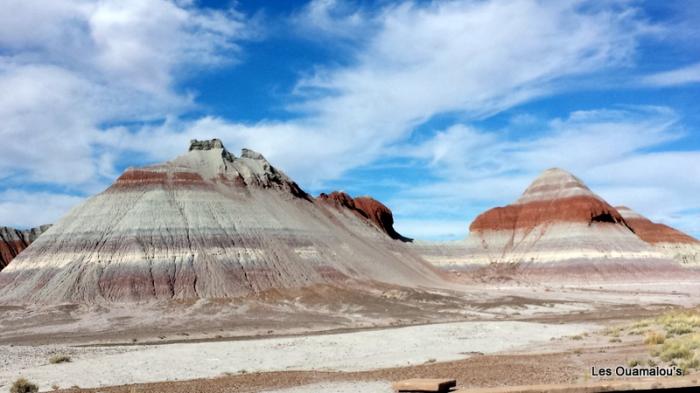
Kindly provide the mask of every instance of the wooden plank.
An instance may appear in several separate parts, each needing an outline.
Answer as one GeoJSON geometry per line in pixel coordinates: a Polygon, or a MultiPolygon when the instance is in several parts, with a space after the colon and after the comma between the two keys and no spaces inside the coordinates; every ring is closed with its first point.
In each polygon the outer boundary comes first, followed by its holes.
{"type": "Polygon", "coordinates": [[[416,378],[396,382],[392,384],[394,389],[399,392],[434,392],[438,393],[443,392],[448,392],[450,388],[456,387],[456,380],[452,379],[420,379],[416,378]]]}

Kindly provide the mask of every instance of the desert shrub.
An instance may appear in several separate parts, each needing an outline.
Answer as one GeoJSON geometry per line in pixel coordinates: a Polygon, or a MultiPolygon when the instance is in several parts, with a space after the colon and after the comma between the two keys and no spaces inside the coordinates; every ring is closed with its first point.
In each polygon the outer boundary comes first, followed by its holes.
{"type": "Polygon", "coordinates": [[[700,348],[700,333],[696,333],[685,338],[688,342],[692,349],[696,349],[700,348]]]}
{"type": "Polygon", "coordinates": [[[684,360],[679,363],[679,367],[686,371],[686,372],[691,369],[698,369],[700,366],[700,359],[697,355],[692,358],[693,359],[688,359],[684,360]]]}
{"type": "Polygon", "coordinates": [[[607,328],[604,332],[605,335],[615,337],[619,337],[620,333],[622,330],[622,328],[618,327],[610,327],[612,328],[607,328]]]}
{"type": "Polygon", "coordinates": [[[665,329],[669,336],[673,336],[687,334],[693,332],[694,328],[690,325],[686,323],[682,322],[677,322],[671,324],[665,325],[665,329]]]}
{"type": "Polygon", "coordinates": [[[645,338],[644,341],[645,344],[657,345],[658,344],[663,344],[665,340],[665,335],[660,332],[652,331],[647,333],[645,338]]]}
{"type": "Polygon", "coordinates": [[[675,340],[666,342],[660,354],[661,359],[665,361],[670,361],[676,359],[689,359],[693,354],[691,350],[687,344],[681,341],[675,340]]]}
{"type": "Polygon", "coordinates": [[[681,335],[693,332],[700,327],[700,314],[696,311],[678,311],[665,314],[658,318],[656,322],[663,326],[666,331],[668,336],[681,335]]]}
{"type": "Polygon", "coordinates": [[[642,363],[639,360],[635,359],[628,361],[628,366],[633,368],[638,366],[642,363]]]}
{"type": "Polygon", "coordinates": [[[677,323],[682,323],[687,324],[694,327],[700,327],[700,313],[696,310],[690,310],[686,311],[675,311],[667,313],[656,319],[658,323],[665,325],[677,323]]]}
{"type": "Polygon", "coordinates": [[[608,342],[613,343],[620,343],[623,341],[620,338],[614,337],[608,340],[610,341],[608,342]]]}
{"type": "Polygon", "coordinates": [[[584,338],[580,335],[575,335],[570,338],[573,340],[581,340],[584,338]]]}
{"type": "Polygon", "coordinates": [[[13,393],[37,393],[39,389],[37,385],[30,382],[25,378],[20,378],[15,381],[11,387],[10,392],[13,393]]]}
{"type": "Polygon", "coordinates": [[[56,364],[70,362],[71,360],[70,356],[64,355],[54,355],[49,358],[49,362],[52,364],[56,364]]]}
{"type": "Polygon", "coordinates": [[[638,329],[636,330],[643,329],[649,327],[652,322],[648,320],[641,320],[643,321],[639,321],[632,325],[632,329],[638,329]]]}

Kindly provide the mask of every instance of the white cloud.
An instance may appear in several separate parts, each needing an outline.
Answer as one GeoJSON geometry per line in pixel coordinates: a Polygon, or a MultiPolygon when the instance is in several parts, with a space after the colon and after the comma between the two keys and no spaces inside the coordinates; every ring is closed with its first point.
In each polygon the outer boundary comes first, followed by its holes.
{"type": "MultiPolygon", "coordinates": [[[[697,185],[683,185],[673,174],[686,159],[697,163],[698,157],[671,152],[663,157],[647,151],[679,138],[676,114],[664,108],[578,112],[543,125],[545,132],[528,140],[504,131],[485,131],[466,124],[449,127],[418,147],[407,145],[417,126],[442,114],[457,114],[465,121],[481,118],[527,101],[571,88],[580,77],[631,65],[640,39],[652,29],[629,4],[593,6],[586,1],[560,2],[521,0],[407,2],[369,10],[336,0],[315,0],[293,18],[307,24],[308,32],[338,40],[351,59],[342,66],[320,66],[298,82],[288,108],[295,116],[290,120],[263,119],[248,124],[213,116],[184,121],[177,117],[194,104],[194,98],[177,90],[188,70],[236,60],[240,50],[237,43],[255,33],[245,18],[234,11],[202,11],[186,1],[101,1],[59,0],[48,2],[11,0],[0,17],[0,88],[15,94],[0,96],[0,134],[5,142],[0,149],[0,171],[6,180],[60,184],[89,192],[114,175],[114,163],[133,151],[157,162],[183,152],[190,138],[221,137],[231,149],[247,146],[258,150],[304,185],[316,187],[386,156],[419,161],[438,181],[426,181],[417,192],[402,191],[389,202],[411,237],[419,235],[419,221],[427,220],[444,235],[466,230],[469,218],[496,202],[511,202],[541,168],[558,165],[574,171],[615,203],[627,203],[640,211],[674,219],[678,210],[698,206],[687,197],[677,197],[697,185]],[[136,132],[102,124],[167,118],[163,125],[143,127],[136,132]],[[648,180],[635,180],[644,164],[657,167],[648,180]],[[673,198],[676,207],[663,210],[662,198],[673,198]],[[435,218],[423,214],[432,210],[440,210],[435,218]]],[[[513,122],[532,131],[535,119],[521,116],[513,122]]],[[[26,206],[42,206],[26,194],[26,206]]]]}
{"type": "Polygon", "coordinates": [[[309,38],[316,39],[337,39],[337,38],[354,40],[360,38],[367,33],[367,30],[373,28],[374,21],[367,11],[356,8],[354,4],[351,4],[344,0],[312,0],[291,18],[294,25],[309,38]]]}
{"type": "Polygon", "coordinates": [[[693,83],[700,83],[700,63],[689,65],[678,69],[661,72],[647,76],[642,79],[643,83],[648,85],[662,87],[671,86],[675,86],[693,83]]]}
{"type": "Polygon", "coordinates": [[[7,226],[24,229],[41,225],[54,223],[61,217],[71,208],[80,202],[83,198],[68,195],[44,192],[35,192],[13,191],[6,191],[0,192],[0,222],[3,226],[7,226]]]}
{"type": "MultiPolygon", "coordinates": [[[[245,146],[260,150],[274,162],[305,184],[319,185],[325,180],[336,178],[350,169],[365,165],[390,152],[391,147],[406,140],[417,125],[443,113],[459,113],[465,118],[473,118],[496,112],[533,98],[565,88],[565,78],[593,73],[610,67],[629,64],[639,38],[648,30],[632,10],[617,11],[603,7],[587,10],[578,3],[541,2],[533,0],[495,1],[460,1],[388,5],[373,11],[348,9],[348,4],[331,1],[314,1],[304,8],[305,14],[295,15],[296,20],[302,19],[319,28],[360,24],[356,19],[361,16],[372,27],[353,49],[354,59],[348,66],[320,68],[310,76],[301,79],[295,89],[298,100],[288,105],[299,117],[286,121],[262,121],[252,124],[242,124],[214,117],[142,130],[139,136],[142,140],[150,135],[160,142],[168,135],[183,141],[192,136],[219,136],[234,147],[245,146]]],[[[181,145],[172,145],[157,157],[171,156],[182,151],[181,145]]]]}
{"type": "Polygon", "coordinates": [[[107,166],[115,160],[114,153],[105,151],[98,145],[113,141],[119,135],[104,135],[103,123],[157,119],[192,106],[192,97],[177,92],[177,83],[189,67],[205,67],[235,60],[238,52],[237,41],[251,36],[242,15],[234,11],[210,11],[193,8],[186,3],[161,0],[145,1],[130,0],[126,1],[103,0],[99,1],[65,0],[45,1],[11,0],[3,5],[3,12],[0,16],[0,91],[6,92],[0,98],[0,132],[3,142],[0,152],[0,176],[13,182],[31,183],[35,182],[68,185],[85,191],[94,189],[112,170],[107,166]]]}

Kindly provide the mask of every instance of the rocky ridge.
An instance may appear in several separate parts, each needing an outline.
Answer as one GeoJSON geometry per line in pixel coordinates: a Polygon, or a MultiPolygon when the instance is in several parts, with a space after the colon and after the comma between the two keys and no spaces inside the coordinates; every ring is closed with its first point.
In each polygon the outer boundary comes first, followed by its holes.
{"type": "Polygon", "coordinates": [[[656,223],[638,213],[626,206],[618,206],[617,209],[637,236],[654,247],[660,252],[684,264],[692,265],[700,263],[700,241],[678,230],[664,224],[656,223]]]}
{"type": "Polygon", "coordinates": [[[17,255],[25,249],[50,227],[50,225],[45,225],[26,230],[22,230],[6,227],[0,227],[0,270],[4,269],[17,255]]]}

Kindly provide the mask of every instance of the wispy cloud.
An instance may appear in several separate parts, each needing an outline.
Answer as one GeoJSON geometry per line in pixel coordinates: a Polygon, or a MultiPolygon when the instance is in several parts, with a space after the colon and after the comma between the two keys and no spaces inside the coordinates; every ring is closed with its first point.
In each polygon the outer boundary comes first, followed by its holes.
{"type": "Polygon", "coordinates": [[[48,192],[33,192],[10,190],[1,192],[0,193],[0,226],[9,226],[17,228],[28,228],[46,224],[50,224],[54,223],[59,219],[71,208],[83,200],[83,198],[79,197],[48,192]]]}
{"type": "Polygon", "coordinates": [[[291,23],[308,39],[343,39],[356,40],[367,36],[370,30],[376,27],[374,19],[369,11],[359,8],[354,4],[344,0],[312,0],[303,7],[291,17],[291,23]]]}
{"type": "MultiPolygon", "coordinates": [[[[139,138],[153,137],[161,140],[168,134],[183,140],[195,136],[219,135],[235,146],[246,146],[258,149],[305,184],[318,185],[325,180],[337,178],[350,169],[367,164],[386,154],[392,146],[407,139],[417,126],[440,114],[459,113],[465,118],[479,118],[564,88],[566,78],[583,75],[630,63],[639,37],[645,33],[645,23],[630,9],[623,12],[601,7],[587,9],[576,3],[541,2],[532,0],[498,1],[482,2],[464,1],[392,4],[371,11],[351,9],[343,2],[343,12],[331,12],[340,4],[332,1],[317,1],[304,8],[305,17],[321,27],[335,25],[327,20],[337,21],[339,26],[364,23],[357,18],[369,20],[374,27],[352,50],[354,59],[349,65],[337,67],[320,67],[311,75],[300,79],[295,89],[297,100],[289,103],[289,108],[298,116],[292,121],[263,121],[253,124],[242,124],[216,117],[200,119],[184,124],[144,129],[139,138]]],[[[180,152],[179,148],[161,155],[171,155],[180,152]]]]}
{"type": "Polygon", "coordinates": [[[677,69],[661,72],[647,76],[642,79],[643,83],[648,85],[662,87],[671,86],[675,86],[693,83],[700,83],[700,62],[677,69]]]}

